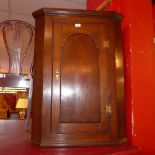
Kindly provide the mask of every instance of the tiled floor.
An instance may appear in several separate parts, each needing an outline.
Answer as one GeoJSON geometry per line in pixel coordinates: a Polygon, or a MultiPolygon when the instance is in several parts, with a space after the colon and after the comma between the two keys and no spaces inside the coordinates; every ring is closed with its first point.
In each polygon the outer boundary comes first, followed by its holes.
{"type": "Polygon", "coordinates": [[[42,148],[35,146],[30,143],[30,132],[25,131],[25,121],[19,120],[0,120],[0,155],[105,155],[109,154],[116,155],[130,155],[128,154],[138,155],[140,154],[138,149],[135,147],[130,146],[126,145],[121,146],[105,147],[100,146],[94,147],[74,147],[68,148],[70,147],[64,148],[42,148]]]}

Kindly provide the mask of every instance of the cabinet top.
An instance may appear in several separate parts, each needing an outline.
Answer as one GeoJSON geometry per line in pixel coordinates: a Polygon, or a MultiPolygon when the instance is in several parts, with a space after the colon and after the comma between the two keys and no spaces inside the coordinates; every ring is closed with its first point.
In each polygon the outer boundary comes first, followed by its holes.
{"type": "Polygon", "coordinates": [[[42,8],[32,13],[33,17],[36,18],[42,16],[49,16],[47,15],[52,16],[71,16],[88,17],[94,17],[109,18],[113,19],[117,21],[121,21],[123,20],[123,16],[120,14],[116,12],[112,11],[102,11],[88,10],[76,9],[72,9],[56,8],[42,8]]]}

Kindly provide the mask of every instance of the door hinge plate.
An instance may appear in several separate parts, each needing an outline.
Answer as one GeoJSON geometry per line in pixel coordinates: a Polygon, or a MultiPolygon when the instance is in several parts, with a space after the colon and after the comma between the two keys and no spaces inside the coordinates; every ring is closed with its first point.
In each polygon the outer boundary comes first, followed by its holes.
{"type": "Polygon", "coordinates": [[[111,105],[106,105],[106,113],[110,115],[112,114],[111,105]]]}
{"type": "Polygon", "coordinates": [[[103,43],[103,47],[106,48],[110,48],[110,41],[108,40],[104,40],[103,43]]]}

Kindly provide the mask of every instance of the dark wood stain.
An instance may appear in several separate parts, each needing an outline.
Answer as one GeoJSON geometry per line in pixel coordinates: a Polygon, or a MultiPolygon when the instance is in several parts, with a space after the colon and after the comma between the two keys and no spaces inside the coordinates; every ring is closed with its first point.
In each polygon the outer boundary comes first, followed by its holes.
{"type": "Polygon", "coordinates": [[[33,94],[32,137],[32,143],[42,146],[71,146],[120,144],[126,142],[125,132],[124,83],[123,62],[122,51],[120,41],[120,23],[122,19],[122,16],[114,12],[107,12],[103,13],[96,11],[73,10],[61,9],[49,9],[45,8],[35,12],[33,14],[36,19],[36,35],[34,61],[34,90],[33,94]],[[110,106],[112,109],[108,110],[110,106]]]}

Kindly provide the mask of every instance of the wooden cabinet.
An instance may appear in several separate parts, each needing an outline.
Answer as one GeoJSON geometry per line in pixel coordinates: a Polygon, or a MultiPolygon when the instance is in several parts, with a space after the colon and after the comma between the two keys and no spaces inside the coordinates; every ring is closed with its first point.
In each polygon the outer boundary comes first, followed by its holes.
{"type": "Polygon", "coordinates": [[[34,84],[32,104],[32,142],[41,146],[73,146],[90,145],[113,144],[119,144],[126,141],[125,134],[124,92],[123,61],[120,40],[120,25],[122,18],[122,16],[114,12],[105,12],[105,13],[94,11],[59,9],[49,9],[45,8],[32,13],[36,20],[36,34],[34,60],[34,84]]]}

